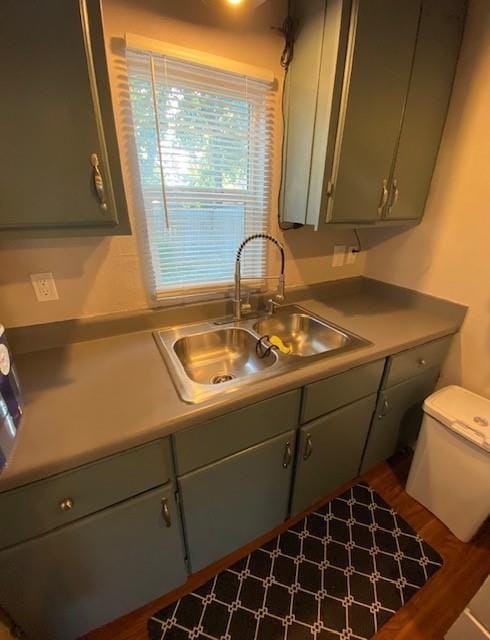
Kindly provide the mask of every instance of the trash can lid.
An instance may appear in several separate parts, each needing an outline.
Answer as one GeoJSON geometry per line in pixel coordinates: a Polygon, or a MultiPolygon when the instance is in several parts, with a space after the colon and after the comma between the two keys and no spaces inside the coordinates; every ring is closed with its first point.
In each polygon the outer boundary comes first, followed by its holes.
{"type": "Polygon", "coordinates": [[[449,428],[485,450],[490,451],[490,400],[476,394],[456,385],[452,385],[439,390],[427,398],[424,403],[424,411],[449,428]]]}

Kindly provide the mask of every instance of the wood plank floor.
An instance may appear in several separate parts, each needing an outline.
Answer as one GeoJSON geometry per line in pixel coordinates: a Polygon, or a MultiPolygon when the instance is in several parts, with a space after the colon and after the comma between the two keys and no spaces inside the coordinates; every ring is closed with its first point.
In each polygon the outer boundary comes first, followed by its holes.
{"type": "MultiPolygon", "coordinates": [[[[362,477],[431,545],[444,557],[444,565],[422,589],[400,610],[391,618],[375,636],[376,640],[441,640],[448,629],[484,581],[490,570],[490,521],[486,522],[472,542],[465,544],[456,539],[441,522],[403,491],[411,459],[406,456],[401,456],[389,463],[383,463],[362,477]]],[[[292,523],[301,519],[306,514],[302,514],[217,563],[190,577],[184,586],[154,602],[87,635],[84,640],[148,640],[147,621],[152,614],[206,582],[211,577],[289,527],[292,523]]],[[[360,479],[356,479],[335,493],[337,495],[360,479]]],[[[326,503],[333,495],[319,503],[326,503]]]]}

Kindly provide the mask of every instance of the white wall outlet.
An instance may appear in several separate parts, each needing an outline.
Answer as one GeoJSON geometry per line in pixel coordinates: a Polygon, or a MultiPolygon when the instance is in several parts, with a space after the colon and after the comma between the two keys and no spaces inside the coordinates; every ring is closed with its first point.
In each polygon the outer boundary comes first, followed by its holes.
{"type": "Polygon", "coordinates": [[[354,264],[356,261],[357,256],[359,252],[359,250],[357,246],[352,246],[348,247],[346,259],[346,264],[354,264]]]}
{"type": "Polygon", "coordinates": [[[45,273],[31,274],[30,277],[31,281],[36,297],[39,302],[58,300],[59,298],[53,274],[50,272],[45,273]]]}
{"type": "Polygon", "coordinates": [[[335,245],[332,260],[332,267],[340,267],[344,265],[346,246],[344,245],[335,245]]]}

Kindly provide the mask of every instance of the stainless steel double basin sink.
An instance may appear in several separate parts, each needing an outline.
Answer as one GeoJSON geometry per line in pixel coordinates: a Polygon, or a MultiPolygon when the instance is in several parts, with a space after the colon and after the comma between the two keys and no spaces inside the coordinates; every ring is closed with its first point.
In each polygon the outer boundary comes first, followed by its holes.
{"type": "Polygon", "coordinates": [[[199,403],[219,394],[230,393],[242,387],[299,367],[315,358],[326,357],[369,344],[366,340],[331,324],[297,306],[289,305],[280,308],[275,314],[226,323],[222,321],[185,325],[174,328],[159,330],[154,333],[158,345],[166,362],[180,396],[186,402],[199,403]],[[279,337],[289,353],[284,353],[277,347],[271,347],[269,340],[273,336],[279,337]]]}

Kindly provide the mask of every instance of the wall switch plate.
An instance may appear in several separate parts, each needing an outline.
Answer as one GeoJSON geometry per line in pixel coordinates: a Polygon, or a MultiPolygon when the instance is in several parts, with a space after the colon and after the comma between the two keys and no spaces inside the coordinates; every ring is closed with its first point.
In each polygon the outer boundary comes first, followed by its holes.
{"type": "Polygon", "coordinates": [[[45,273],[31,274],[30,277],[31,281],[37,300],[40,302],[58,300],[59,298],[53,274],[50,272],[45,273]]]}
{"type": "Polygon", "coordinates": [[[354,264],[356,261],[357,256],[359,252],[359,250],[357,246],[349,246],[347,252],[346,260],[346,264],[354,264]]]}
{"type": "Polygon", "coordinates": [[[340,267],[344,265],[346,246],[344,245],[335,245],[332,260],[332,267],[340,267]]]}

